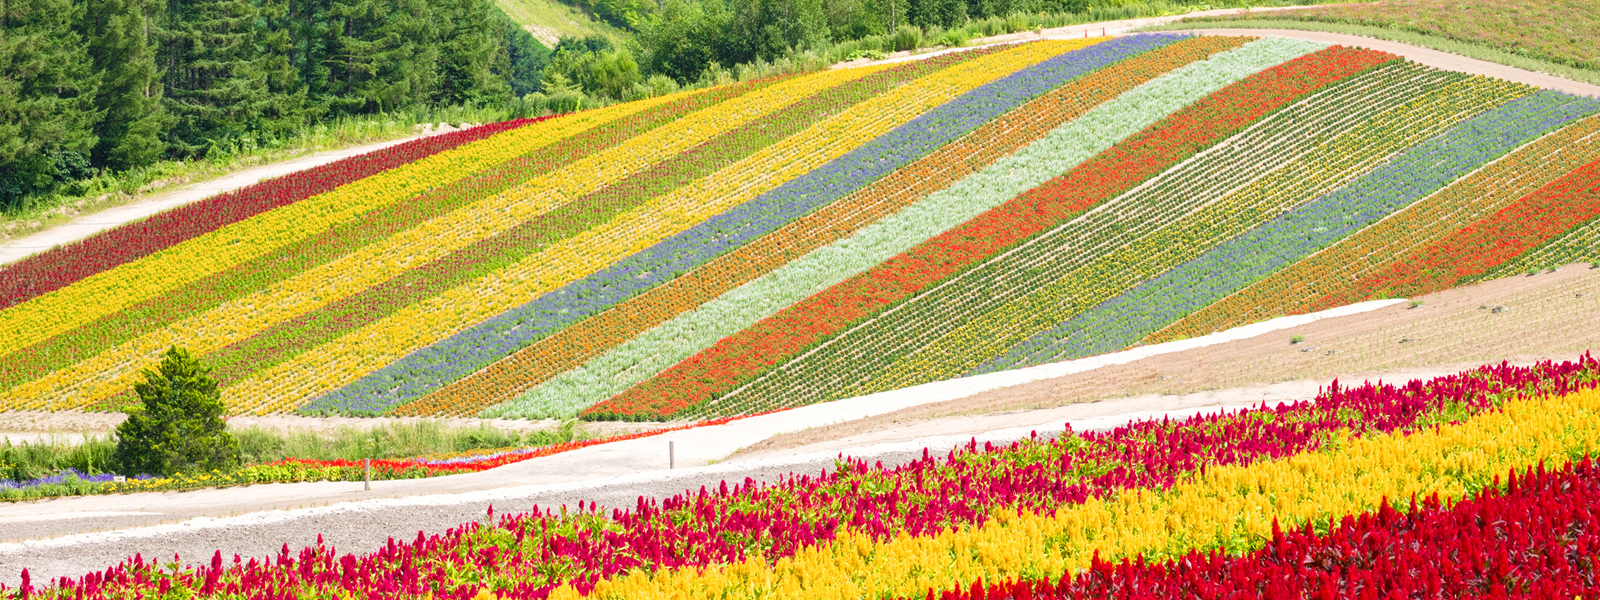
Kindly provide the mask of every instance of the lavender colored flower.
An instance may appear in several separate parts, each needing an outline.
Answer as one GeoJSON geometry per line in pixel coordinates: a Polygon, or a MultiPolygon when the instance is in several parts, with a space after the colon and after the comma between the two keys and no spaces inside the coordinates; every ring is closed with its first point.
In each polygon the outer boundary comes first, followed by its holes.
{"type": "Polygon", "coordinates": [[[971,91],[916,118],[813,171],[598,272],[413,353],[342,388],[317,397],[300,408],[305,413],[381,414],[400,404],[418,398],[485,367],[560,330],[696,268],[736,248],[753,241],[924,156],[993,119],[1076,78],[1125,59],[1185,39],[1168,35],[1137,35],[1117,39],[1061,55],[971,91]]]}
{"type": "Polygon", "coordinates": [[[967,374],[971,375],[1084,357],[1119,350],[1191,313],[1331,245],[1430,194],[1535,138],[1600,110],[1600,101],[1547,90],[1505,105],[1463,123],[1419,145],[1359,179],[1222,244],[1191,260],[1047,331],[1036,334],[967,374]]]}

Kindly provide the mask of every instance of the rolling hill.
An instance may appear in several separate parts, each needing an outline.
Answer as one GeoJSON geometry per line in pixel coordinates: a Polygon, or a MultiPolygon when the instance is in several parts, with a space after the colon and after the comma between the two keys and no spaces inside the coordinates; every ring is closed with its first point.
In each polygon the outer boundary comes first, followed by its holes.
{"type": "Polygon", "coordinates": [[[989,47],[930,58],[745,82],[556,117],[495,124],[424,140],[240,190],[0,268],[0,409],[114,409],[128,401],[130,385],[170,346],[187,347],[215,368],[227,404],[237,413],[448,415],[641,420],[696,419],[769,411],[969,375],[1091,355],[1374,297],[1416,295],[1504,272],[1600,257],[1600,100],[1420,66],[1380,52],[1291,39],[1138,35],[989,47]]]}

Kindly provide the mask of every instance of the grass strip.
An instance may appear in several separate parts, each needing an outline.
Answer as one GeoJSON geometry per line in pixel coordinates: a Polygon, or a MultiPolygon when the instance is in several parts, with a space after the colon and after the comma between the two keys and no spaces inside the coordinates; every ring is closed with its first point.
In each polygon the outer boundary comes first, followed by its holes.
{"type": "Polygon", "coordinates": [[[1343,56],[1339,50],[1306,54],[1315,47],[1265,40],[1210,60],[1235,67],[1218,79],[1220,90],[1086,161],[1066,174],[919,244],[891,259],[765,319],[678,364],[650,380],[585,411],[587,418],[667,416],[721,395],[866,318],[991,255],[1024,240],[1126,190],[1295,99],[1329,83],[1316,75],[1339,63],[1327,58],[1343,56]]]}
{"type": "Polygon", "coordinates": [[[716,88],[643,111],[632,118],[616,120],[444,186],[433,188],[408,201],[378,208],[357,219],[98,320],[5,356],[0,362],[0,390],[5,390],[90,358],[115,346],[263,289],[291,273],[296,273],[329,263],[353,251],[542,174],[715,103],[772,83],[772,79],[716,88]]]}
{"type": "Polygon", "coordinates": [[[863,227],[985,167],[997,157],[1007,155],[1094,106],[1167,71],[1243,43],[1239,38],[1192,39],[1142,54],[1072,82],[982,126],[966,136],[844,198],[641,295],[543,339],[501,361],[411,403],[399,406],[394,414],[410,415],[443,414],[476,409],[508,398],[559,373],[578,366],[615,344],[624,341],[817,249],[857,232],[863,227]]]}

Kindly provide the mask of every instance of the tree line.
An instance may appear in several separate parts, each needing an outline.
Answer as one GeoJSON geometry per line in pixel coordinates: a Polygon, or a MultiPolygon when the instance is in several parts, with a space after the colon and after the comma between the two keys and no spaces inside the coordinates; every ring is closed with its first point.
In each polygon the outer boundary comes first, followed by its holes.
{"type": "Polygon", "coordinates": [[[555,49],[546,49],[489,0],[0,0],[0,210],[9,210],[67,184],[103,172],[116,173],[161,161],[203,158],[217,149],[272,145],[326,119],[460,106],[505,107],[509,116],[566,111],[729,81],[741,67],[787,61],[787,70],[816,68],[838,59],[937,44],[958,45],[967,37],[1015,31],[1019,16],[1082,13],[1093,7],[1128,4],[1123,0],[561,0],[615,26],[622,35],[562,39],[555,49]]]}
{"type": "Polygon", "coordinates": [[[199,159],[218,147],[281,140],[322,119],[425,107],[501,104],[515,94],[533,92],[550,53],[487,0],[0,0],[0,209],[102,169],[121,171],[165,160],[199,159]]]}

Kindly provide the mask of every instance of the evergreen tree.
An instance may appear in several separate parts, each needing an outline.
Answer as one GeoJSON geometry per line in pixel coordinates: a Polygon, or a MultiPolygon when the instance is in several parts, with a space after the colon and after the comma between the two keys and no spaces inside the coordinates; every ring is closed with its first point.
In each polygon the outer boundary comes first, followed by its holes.
{"type": "Polygon", "coordinates": [[[388,111],[424,103],[436,88],[438,53],[433,13],[424,0],[335,0],[329,11],[329,49],[325,61],[327,77],[322,99],[335,114],[355,114],[388,111]]]}
{"type": "Polygon", "coordinates": [[[152,0],[91,0],[84,26],[94,67],[102,76],[95,105],[104,113],[95,130],[99,139],[93,153],[93,163],[119,170],[152,164],[164,153],[166,145],[160,136],[172,124],[161,103],[160,75],[156,67],[152,31],[161,7],[152,0]]]}
{"type": "Polygon", "coordinates": [[[217,382],[208,375],[210,371],[184,350],[169,348],[158,368],[144,370],[145,381],[134,386],[142,404],[130,410],[127,420],[117,428],[117,446],[112,458],[117,471],[127,475],[148,474],[161,475],[233,468],[239,463],[238,442],[227,430],[217,382]]]}
{"type": "Polygon", "coordinates": [[[93,106],[99,79],[87,54],[87,48],[76,28],[84,15],[83,6],[68,0],[0,0],[0,209],[15,209],[30,195],[47,193],[60,184],[90,175],[88,156],[97,142],[93,128],[101,113],[93,106]]]}
{"type": "Polygon", "coordinates": [[[519,97],[540,90],[541,72],[550,60],[551,52],[539,42],[529,33],[497,9],[497,17],[503,29],[503,43],[509,70],[505,75],[513,95],[519,97]]]}
{"type": "Polygon", "coordinates": [[[302,124],[304,93],[289,65],[290,39],[286,27],[287,4],[282,0],[267,0],[259,7],[248,0],[168,0],[167,21],[160,56],[166,89],[164,103],[177,120],[168,140],[177,157],[204,156],[213,146],[225,146],[247,137],[274,139],[286,136],[302,124]]]}
{"type": "Polygon", "coordinates": [[[440,24],[438,54],[439,84],[433,100],[442,105],[498,105],[509,97],[510,89],[505,80],[494,73],[508,71],[507,65],[496,62],[504,59],[505,53],[501,51],[502,30],[495,26],[490,19],[492,5],[489,0],[442,0],[432,3],[436,12],[435,22],[440,24]]]}

